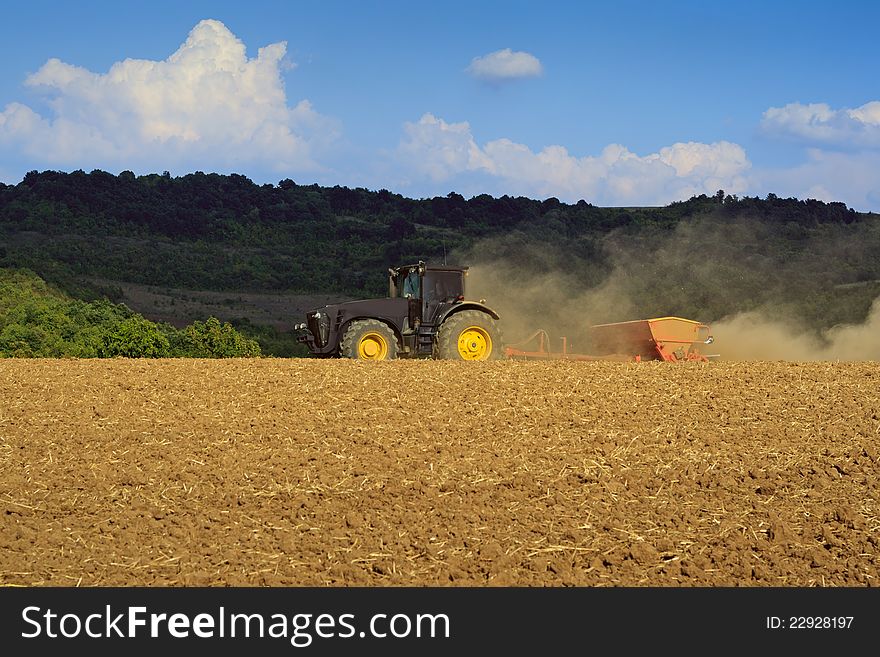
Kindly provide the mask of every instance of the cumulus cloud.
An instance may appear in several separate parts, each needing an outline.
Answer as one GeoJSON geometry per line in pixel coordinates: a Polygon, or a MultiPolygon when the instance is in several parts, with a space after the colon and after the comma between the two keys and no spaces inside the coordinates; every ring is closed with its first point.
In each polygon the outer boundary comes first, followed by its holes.
{"type": "Polygon", "coordinates": [[[759,169],[754,172],[753,185],[756,191],[800,198],[813,198],[825,201],[841,201],[859,211],[876,211],[880,206],[880,101],[872,101],[855,108],[834,109],[826,103],[791,103],[781,107],[772,107],[765,111],[760,125],[765,134],[795,141],[806,147],[804,163],[783,169],[759,169]]]}
{"type": "Polygon", "coordinates": [[[807,151],[806,161],[794,167],[782,169],[764,169],[755,171],[753,185],[755,192],[761,195],[772,192],[780,196],[807,199],[811,198],[828,202],[834,201],[843,202],[857,211],[880,211],[880,152],[873,150],[854,152],[827,151],[812,148],[807,151]]]}
{"type": "Polygon", "coordinates": [[[751,165],[744,150],[739,145],[724,141],[708,144],[693,142],[677,143],[642,157],[617,144],[606,146],[598,156],[572,156],[564,146],[551,145],[536,153],[524,145],[505,139],[491,141],[482,146],[477,144],[467,122],[449,123],[431,114],[424,114],[418,122],[404,124],[405,136],[397,152],[410,168],[435,182],[447,181],[463,173],[485,174],[498,182],[504,193],[545,197],[554,196],[570,203],[582,199],[598,205],[662,205],[698,194],[714,194],[719,188],[731,193],[743,193],[747,187],[746,174],[751,165]]]}
{"type": "Polygon", "coordinates": [[[538,58],[529,53],[521,51],[512,51],[509,47],[480,57],[475,57],[465,71],[477,78],[494,82],[520,78],[540,76],[544,70],[538,58]]]}
{"type": "Polygon", "coordinates": [[[832,109],[828,104],[822,103],[805,104],[791,103],[781,107],[772,107],[765,111],[760,125],[766,133],[791,138],[808,143],[837,147],[876,148],[880,147],[880,101],[871,101],[857,108],[832,109]]]}
{"type": "Polygon", "coordinates": [[[280,172],[320,169],[314,157],[316,148],[332,141],[339,130],[335,122],[317,113],[307,99],[289,107],[281,74],[287,47],[285,41],[262,47],[254,58],[247,58],[245,46],[223,23],[205,19],[195,26],[179,49],[163,61],[128,59],[116,63],[104,75],[52,58],[26,80],[26,85],[47,96],[51,115],[43,116],[22,103],[10,103],[0,114],[0,144],[48,165],[135,168],[158,170],[174,168],[216,170],[249,166],[280,172]]]}
{"type": "Polygon", "coordinates": [[[418,123],[406,123],[404,127],[408,139],[401,144],[400,152],[404,159],[417,165],[418,170],[436,182],[446,180],[458,172],[492,168],[492,163],[475,142],[467,122],[449,123],[427,112],[418,123]]]}

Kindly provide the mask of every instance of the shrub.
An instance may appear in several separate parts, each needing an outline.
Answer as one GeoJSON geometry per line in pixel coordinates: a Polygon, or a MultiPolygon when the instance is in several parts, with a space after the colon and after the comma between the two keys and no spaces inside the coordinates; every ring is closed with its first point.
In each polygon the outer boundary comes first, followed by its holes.
{"type": "Polygon", "coordinates": [[[106,357],[119,356],[136,358],[141,357],[157,358],[171,356],[170,342],[155,323],[149,321],[140,316],[133,316],[124,320],[106,337],[98,355],[106,357]]]}
{"type": "Polygon", "coordinates": [[[210,317],[204,322],[197,321],[185,328],[182,332],[182,340],[177,346],[184,351],[180,355],[201,358],[243,357],[256,357],[261,355],[259,344],[254,340],[246,338],[227,322],[221,323],[216,317],[210,317]]]}

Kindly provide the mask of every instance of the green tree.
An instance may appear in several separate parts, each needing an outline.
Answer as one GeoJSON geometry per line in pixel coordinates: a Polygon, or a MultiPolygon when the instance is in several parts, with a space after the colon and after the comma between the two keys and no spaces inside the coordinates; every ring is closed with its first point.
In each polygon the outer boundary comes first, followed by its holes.
{"type": "Polygon", "coordinates": [[[124,320],[107,336],[103,345],[99,350],[99,355],[105,357],[121,356],[135,358],[142,357],[155,358],[171,356],[170,342],[155,323],[149,321],[140,316],[133,316],[124,320]]]}
{"type": "Polygon", "coordinates": [[[181,345],[187,356],[201,358],[244,357],[256,357],[261,355],[259,344],[254,340],[248,339],[240,333],[228,322],[221,323],[217,318],[212,316],[204,322],[197,321],[182,330],[183,338],[181,345]]]}

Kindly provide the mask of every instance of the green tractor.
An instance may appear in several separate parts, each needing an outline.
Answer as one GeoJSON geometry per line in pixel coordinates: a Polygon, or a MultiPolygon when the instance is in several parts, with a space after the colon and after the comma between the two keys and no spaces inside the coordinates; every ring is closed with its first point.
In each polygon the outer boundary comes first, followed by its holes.
{"type": "Polygon", "coordinates": [[[465,300],[465,283],[468,267],[429,266],[421,262],[389,269],[389,293],[387,298],[360,300],[328,305],[306,314],[306,322],[296,326],[298,341],[307,345],[313,355],[321,357],[341,357],[365,360],[385,360],[406,357],[415,357],[473,361],[499,359],[503,353],[502,336],[496,312],[480,301],[465,300]]]}

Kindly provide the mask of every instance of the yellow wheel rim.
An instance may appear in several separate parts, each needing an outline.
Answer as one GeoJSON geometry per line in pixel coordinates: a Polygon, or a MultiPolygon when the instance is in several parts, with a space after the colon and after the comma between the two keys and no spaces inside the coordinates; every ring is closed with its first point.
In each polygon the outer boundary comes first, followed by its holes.
{"type": "Polygon", "coordinates": [[[461,358],[465,360],[484,360],[488,358],[492,351],[492,342],[491,337],[487,331],[481,327],[477,326],[472,326],[465,329],[460,333],[458,341],[458,351],[461,358]]]}
{"type": "Polygon", "coordinates": [[[388,352],[388,344],[386,338],[381,334],[374,332],[370,332],[361,337],[358,343],[358,358],[366,360],[383,360],[387,358],[388,352]]]}

